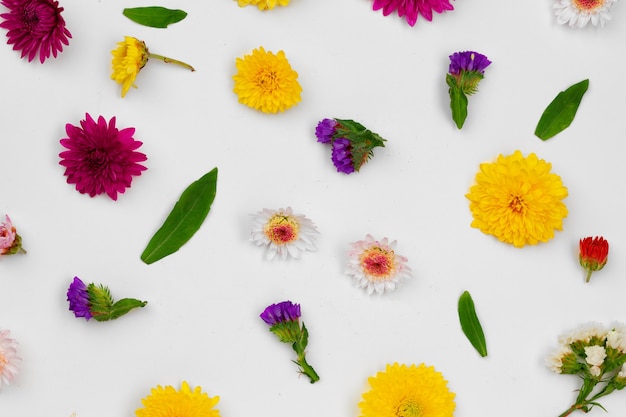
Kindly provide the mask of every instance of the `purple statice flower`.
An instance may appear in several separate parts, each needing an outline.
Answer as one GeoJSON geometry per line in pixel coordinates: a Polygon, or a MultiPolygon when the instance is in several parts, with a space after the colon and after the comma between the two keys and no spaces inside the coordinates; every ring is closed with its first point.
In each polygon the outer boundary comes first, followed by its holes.
{"type": "Polygon", "coordinates": [[[301,315],[300,304],[295,304],[290,301],[284,301],[279,303],[268,306],[260,315],[261,319],[266,323],[271,326],[282,323],[292,321],[298,321],[301,315]]]}
{"type": "Polygon", "coordinates": [[[492,63],[486,56],[474,51],[464,51],[462,52],[456,52],[449,56],[450,60],[449,73],[453,75],[457,75],[464,71],[479,72],[477,73],[484,74],[485,69],[492,63]]]}
{"type": "Polygon", "coordinates": [[[351,143],[349,139],[343,138],[338,138],[333,141],[332,146],[332,153],[331,158],[338,172],[341,172],[347,174],[353,173],[355,171],[354,164],[352,160],[351,147],[351,143]]]}
{"type": "Polygon", "coordinates": [[[89,297],[86,284],[81,279],[75,276],[67,291],[67,299],[70,305],[69,309],[74,312],[75,317],[83,317],[88,321],[91,317],[89,297]]]}
{"type": "Polygon", "coordinates": [[[316,133],[317,141],[321,143],[329,143],[333,140],[333,136],[336,132],[336,128],[338,124],[334,119],[327,119],[327,118],[320,121],[317,125],[315,135],[316,133]]]}

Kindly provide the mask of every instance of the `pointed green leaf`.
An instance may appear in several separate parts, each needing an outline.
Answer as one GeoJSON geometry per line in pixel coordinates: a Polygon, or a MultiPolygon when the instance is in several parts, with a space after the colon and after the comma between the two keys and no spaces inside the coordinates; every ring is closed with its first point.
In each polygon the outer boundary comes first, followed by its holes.
{"type": "Polygon", "coordinates": [[[555,98],[547,107],[543,113],[538,123],[535,131],[535,135],[544,141],[551,138],[571,125],[583,96],[588,88],[589,80],[587,79],[578,83],[559,93],[555,98]]]}
{"type": "Polygon", "coordinates": [[[127,17],[131,20],[139,24],[146,26],[158,28],[167,28],[168,25],[178,22],[184,19],[188,15],[185,11],[176,9],[176,10],[169,9],[157,6],[148,7],[126,8],[123,11],[123,15],[127,17]]]}
{"type": "Polygon", "coordinates": [[[468,101],[467,96],[459,88],[455,86],[451,86],[449,89],[450,100],[450,106],[452,114],[452,118],[456,125],[458,129],[462,128],[467,117],[467,113],[468,101]]]}
{"type": "Polygon", "coordinates": [[[218,169],[215,168],[187,187],[161,227],[151,239],[141,256],[142,260],[147,264],[155,262],[179,250],[195,233],[200,227],[208,214],[215,197],[218,169]]]}
{"type": "Polygon", "coordinates": [[[137,308],[141,308],[147,305],[147,301],[142,301],[135,299],[127,298],[119,300],[112,305],[109,317],[110,320],[113,320],[127,313],[131,310],[137,308]]]}
{"type": "Polygon", "coordinates": [[[487,356],[487,348],[484,333],[475,311],[474,303],[469,292],[465,291],[460,297],[458,303],[458,313],[461,326],[464,333],[470,342],[482,357],[487,356]]]}

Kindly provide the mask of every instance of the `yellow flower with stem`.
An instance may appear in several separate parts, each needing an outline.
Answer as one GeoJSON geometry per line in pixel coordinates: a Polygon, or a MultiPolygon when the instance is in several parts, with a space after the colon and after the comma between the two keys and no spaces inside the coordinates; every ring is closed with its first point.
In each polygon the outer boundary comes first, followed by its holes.
{"type": "Polygon", "coordinates": [[[554,230],[562,230],[563,220],[569,212],[562,200],[567,197],[568,193],[559,176],[551,172],[551,164],[531,153],[526,157],[518,150],[507,156],[499,155],[495,162],[480,164],[480,171],[476,176],[476,184],[472,186],[466,196],[470,201],[470,209],[473,216],[472,227],[480,229],[484,233],[493,235],[503,242],[510,243],[517,247],[522,247],[527,244],[533,245],[539,242],[546,242],[554,237],[554,230]]]}
{"type": "Polygon", "coordinates": [[[289,4],[290,0],[237,0],[239,7],[244,7],[250,5],[254,6],[256,5],[259,10],[264,10],[273,9],[276,5],[285,6],[289,4]]]}
{"type": "Polygon", "coordinates": [[[361,410],[360,417],[452,417],[456,406],[454,401],[455,395],[447,388],[447,382],[441,373],[436,371],[434,367],[423,364],[417,365],[413,364],[409,366],[402,364],[394,363],[393,365],[387,364],[385,372],[378,372],[375,376],[368,379],[371,389],[362,395],[363,400],[358,404],[361,410]]]}
{"type": "Polygon", "coordinates": [[[198,386],[192,391],[187,382],[183,380],[181,390],[177,390],[170,385],[163,387],[159,385],[155,388],[151,388],[151,394],[142,400],[144,407],[135,411],[137,417],[220,417],[219,410],[212,408],[219,402],[219,396],[210,397],[198,386]]]}
{"type": "Polygon", "coordinates": [[[292,69],[282,49],[276,54],[265,51],[264,47],[259,47],[250,54],[236,60],[237,74],[233,76],[234,84],[234,91],[238,96],[239,102],[248,106],[266,113],[274,113],[281,112],[292,107],[301,101],[302,88],[297,80],[299,74],[292,69]]]}
{"type": "Polygon", "coordinates": [[[119,42],[117,48],[111,51],[112,55],[112,73],[111,78],[122,85],[122,96],[124,98],[130,87],[137,88],[134,82],[141,69],[145,66],[150,58],[157,59],[167,63],[179,65],[192,71],[196,70],[189,64],[157,54],[151,53],[146,46],[145,42],[126,35],[123,42],[119,42]]]}

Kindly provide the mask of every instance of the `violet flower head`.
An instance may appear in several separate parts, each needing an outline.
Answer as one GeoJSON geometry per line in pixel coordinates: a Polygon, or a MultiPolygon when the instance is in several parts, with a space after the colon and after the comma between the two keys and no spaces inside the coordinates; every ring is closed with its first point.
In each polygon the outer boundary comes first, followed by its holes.
{"type": "Polygon", "coordinates": [[[449,73],[453,75],[457,75],[461,73],[461,71],[472,71],[484,74],[484,70],[492,63],[485,55],[472,51],[465,51],[463,52],[456,52],[449,56],[450,60],[449,73]]]}
{"type": "Polygon", "coordinates": [[[337,172],[348,174],[353,173],[355,170],[354,165],[352,160],[351,145],[350,141],[345,138],[338,138],[333,141],[332,146],[332,150],[331,159],[337,170],[337,172]]]}
{"type": "Polygon", "coordinates": [[[290,301],[284,301],[277,304],[273,304],[267,307],[260,316],[262,320],[270,326],[289,321],[298,321],[301,315],[300,304],[295,304],[290,301]]]}
{"type": "Polygon", "coordinates": [[[75,276],[67,291],[67,299],[69,302],[69,309],[74,313],[75,317],[83,317],[88,321],[92,316],[89,307],[89,297],[87,287],[81,279],[75,276]]]}
{"type": "Polygon", "coordinates": [[[284,301],[279,303],[268,306],[260,315],[261,319],[270,326],[269,330],[277,336],[281,342],[291,344],[292,348],[297,354],[297,360],[292,361],[300,366],[300,372],[308,376],[311,383],[318,381],[319,377],[314,369],[306,362],[305,353],[308,341],[308,331],[304,323],[300,324],[300,320],[301,312],[299,304],[295,304],[290,301],[284,301]]]}
{"type": "Polygon", "coordinates": [[[98,321],[106,321],[115,319],[127,313],[132,309],[144,307],[147,302],[129,298],[125,298],[115,302],[112,297],[108,288],[102,285],[97,286],[93,283],[86,285],[80,278],[75,276],[67,291],[67,301],[69,301],[69,310],[72,311],[77,318],[84,317],[87,321],[93,318],[98,321]]]}
{"type": "Polygon", "coordinates": [[[60,140],[61,145],[68,149],[58,154],[62,161],[58,163],[66,168],[64,173],[67,177],[67,183],[76,185],[76,190],[82,193],[86,193],[93,197],[100,194],[105,193],[113,200],[117,200],[118,193],[124,193],[131,185],[133,176],[139,176],[147,168],[139,163],[147,160],[146,155],[136,151],[143,143],[132,138],[135,132],[135,128],[127,128],[120,130],[115,127],[116,117],[111,118],[108,124],[104,117],[99,116],[97,122],[87,112],[85,120],[81,120],[79,127],[66,123],[66,132],[68,137],[60,140]]]}
{"type": "Polygon", "coordinates": [[[321,143],[329,143],[332,141],[333,137],[336,132],[336,128],[338,124],[334,119],[322,119],[318,124],[316,128],[316,132],[315,133],[318,140],[317,141],[321,143]]]}
{"type": "Polygon", "coordinates": [[[0,17],[5,20],[0,23],[0,27],[7,29],[8,44],[13,44],[13,50],[21,50],[21,58],[27,57],[30,63],[39,53],[39,59],[42,64],[51,55],[56,58],[58,53],[63,51],[63,45],[69,45],[69,38],[73,37],[65,26],[65,22],[61,14],[64,9],[60,7],[58,1],[50,0],[2,0],[0,3],[9,9],[8,13],[0,14],[0,17]]]}

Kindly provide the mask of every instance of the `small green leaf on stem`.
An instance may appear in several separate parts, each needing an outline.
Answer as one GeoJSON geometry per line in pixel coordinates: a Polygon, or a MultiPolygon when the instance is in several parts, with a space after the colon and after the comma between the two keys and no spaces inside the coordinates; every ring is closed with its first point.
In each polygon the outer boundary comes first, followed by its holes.
{"type": "Polygon", "coordinates": [[[461,326],[464,333],[470,342],[482,357],[487,356],[487,350],[485,338],[482,327],[476,314],[473,300],[469,292],[465,291],[460,297],[458,303],[458,313],[461,326]]]}
{"type": "Polygon", "coordinates": [[[168,9],[163,7],[155,6],[148,7],[126,8],[123,11],[123,15],[127,17],[131,20],[139,24],[146,26],[158,28],[166,28],[170,24],[176,23],[184,19],[187,15],[186,11],[168,9]]]}
{"type": "Polygon", "coordinates": [[[538,123],[535,131],[535,135],[544,141],[551,138],[571,125],[583,96],[588,88],[589,80],[587,79],[569,87],[566,91],[561,91],[547,107],[543,113],[538,123]]]}
{"type": "Polygon", "coordinates": [[[215,168],[187,187],[159,230],[154,234],[141,256],[142,261],[149,265],[179,250],[195,233],[200,227],[207,216],[216,194],[216,189],[218,169],[215,168]]]}

